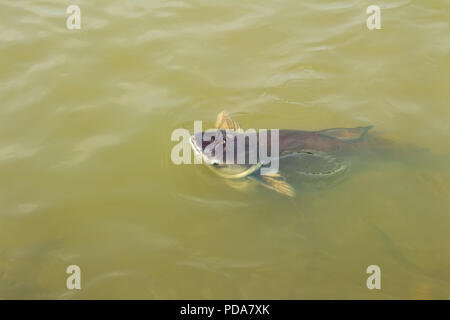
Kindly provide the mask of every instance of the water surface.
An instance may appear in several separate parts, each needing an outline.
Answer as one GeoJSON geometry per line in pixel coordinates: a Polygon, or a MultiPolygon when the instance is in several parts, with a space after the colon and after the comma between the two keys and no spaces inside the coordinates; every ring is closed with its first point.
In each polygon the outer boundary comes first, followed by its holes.
{"type": "Polygon", "coordinates": [[[368,31],[365,10],[373,1],[212,1],[112,1],[0,0],[0,298],[169,298],[326,298],[396,299],[401,298],[450,298],[450,164],[449,159],[450,121],[450,17],[448,1],[377,1],[382,11],[382,30],[368,31]],[[401,150],[392,154],[375,154],[352,166],[343,179],[297,184],[297,196],[294,200],[253,184],[244,190],[235,190],[202,166],[174,165],[170,159],[172,130],[182,127],[191,128],[194,120],[203,120],[205,126],[213,125],[217,113],[226,108],[246,128],[270,128],[316,130],[332,127],[372,126],[401,150]],[[74,263],[82,269],[82,291],[67,291],[65,268],[74,263]],[[67,30],[65,9],[71,4],[79,4],[82,14],[81,30],[67,30]],[[382,290],[367,290],[366,267],[373,264],[381,266],[382,290]]]}

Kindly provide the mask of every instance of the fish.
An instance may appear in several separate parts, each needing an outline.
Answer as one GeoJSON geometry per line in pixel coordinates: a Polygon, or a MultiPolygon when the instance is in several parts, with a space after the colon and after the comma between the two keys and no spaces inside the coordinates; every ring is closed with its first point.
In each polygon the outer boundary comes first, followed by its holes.
{"type": "Polygon", "coordinates": [[[288,130],[277,130],[276,134],[271,130],[262,135],[260,130],[254,134],[257,143],[252,143],[247,132],[225,110],[218,114],[215,125],[215,131],[196,132],[190,137],[189,141],[196,157],[201,158],[206,165],[218,175],[228,180],[239,181],[250,179],[257,182],[263,186],[290,197],[294,197],[296,193],[294,188],[281,172],[285,163],[297,162],[296,172],[305,175],[320,175],[324,176],[334,174],[346,168],[345,162],[341,161],[343,155],[353,154],[367,147],[366,138],[372,126],[364,126],[352,128],[333,128],[316,131],[288,130]],[[274,170],[267,170],[275,162],[280,165],[274,170]],[[267,157],[262,157],[260,150],[267,150],[267,157]],[[238,148],[239,141],[243,141],[244,148],[238,148]],[[227,153],[227,148],[232,150],[231,157],[227,153]],[[239,162],[238,159],[244,160],[239,162]]]}

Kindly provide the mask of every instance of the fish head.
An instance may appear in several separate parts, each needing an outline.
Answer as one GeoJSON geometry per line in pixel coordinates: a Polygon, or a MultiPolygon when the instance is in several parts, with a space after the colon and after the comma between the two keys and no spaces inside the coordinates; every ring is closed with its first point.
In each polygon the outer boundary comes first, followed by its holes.
{"type": "Polygon", "coordinates": [[[196,157],[201,157],[204,163],[208,165],[217,166],[225,164],[226,144],[226,133],[222,130],[210,130],[203,132],[197,132],[193,134],[190,138],[190,143],[196,157]]]}
{"type": "Polygon", "coordinates": [[[202,159],[202,163],[208,165],[216,173],[225,178],[241,178],[253,173],[259,169],[262,164],[245,162],[241,164],[237,164],[237,153],[241,152],[245,153],[244,158],[248,160],[248,154],[249,150],[248,145],[241,150],[236,147],[239,133],[232,130],[224,130],[216,129],[203,132],[195,132],[190,138],[190,143],[196,157],[202,159]],[[232,156],[227,158],[231,154],[232,156]]]}

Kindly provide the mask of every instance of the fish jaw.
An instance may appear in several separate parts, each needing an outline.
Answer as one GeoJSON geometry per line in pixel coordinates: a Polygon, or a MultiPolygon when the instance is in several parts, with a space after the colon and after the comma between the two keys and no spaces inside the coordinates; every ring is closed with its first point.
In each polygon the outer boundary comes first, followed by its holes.
{"type": "MultiPolygon", "coordinates": [[[[194,157],[199,160],[199,159],[203,160],[204,163],[211,166],[215,166],[220,165],[219,161],[215,159],[211,159],[206,156],[203,151],[198,145],[196,142],[195,136],[193,134],[189,139],[190,145],[194,152],[194,157]]],[[[195,162],[198,163],[202,163],[200,162],[195,162]]]]}
{"type": "Polygon", "coordinates": [[[195,138],[193,134],[189,139],[190,144],[192,149],[194,152],[194,156],[197,157],[202,157],[202,152],[201,150],[195,142],[195,138]]]}

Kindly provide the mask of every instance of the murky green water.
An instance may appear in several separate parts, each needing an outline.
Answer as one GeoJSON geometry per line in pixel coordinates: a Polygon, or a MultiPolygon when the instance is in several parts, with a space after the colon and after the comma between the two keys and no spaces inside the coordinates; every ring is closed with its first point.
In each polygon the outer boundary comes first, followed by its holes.
{"type": "Polygon", "coordinates": [[[366,9],[373,1],[223,1],[62,1],[0,0],[0,298],[366,298],[450,298],[450,165],[449,156],[450,122],[450,17],[448,1],[376,1],[381,8],[382,29],[369,31],[366,26],[366,9]],[[292,199],[258,186],[235,190],[202,166],[174,165],[170,159],[172,130],[182,127],[191,128],[194,120],[205,120],[204,125],[213,125],[217,113],[226,108],[246,128],[284,128],[308,130],[371,125],[396,147],[392,153],[372,154],[351,167],[341,180],[297,183],[297,197],[292,199]],[[82,267],[82,289],[71,291],[66,289],[66,267],[73,264],[82,267]],[[81,30],[67,30],[65,9],[72,3],[81,6],[81,30]],[[374,264],[381,267],[381,290],[366,289],[366,267],[374,264]]]}

